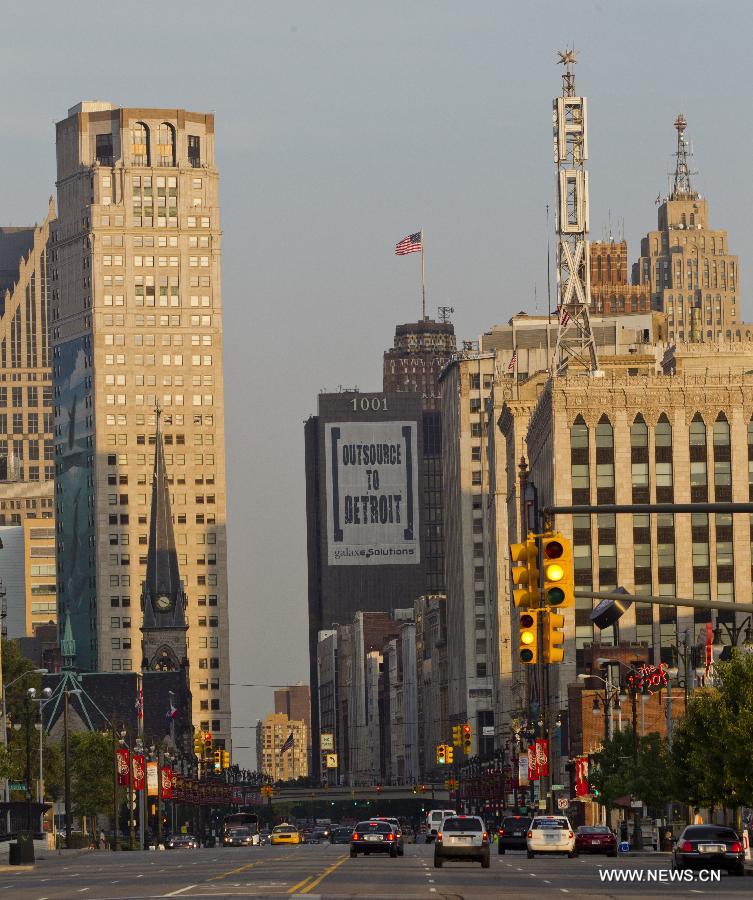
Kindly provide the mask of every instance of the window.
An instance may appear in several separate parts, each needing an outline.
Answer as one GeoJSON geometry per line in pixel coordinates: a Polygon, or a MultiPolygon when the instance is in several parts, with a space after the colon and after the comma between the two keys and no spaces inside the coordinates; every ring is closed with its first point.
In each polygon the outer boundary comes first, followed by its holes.
{"type": "Polygon", "coordinates": [[[175,130],[173,126],[164,122],[160,124],[158,132],[157,157],[157,164],[160,166],[175,166],[175,130]]]}
{"type": "MultiPolygon", "coordinates": [[[[137,166],[150,166],[149,128],[143,122],[136,122],[132,130],[132,141],[131,154],[133,164],[137,166]]],[[[151,187],[151,178],[150,180],[150,189],[151,187]]]]}
{"type": "Polygon", "coordinates": [[[113,145],[113,137],[111,132],[104,134],[97,134],[95,139],[96,143],[96,161],[101,165],[112,165],[114,160],[113,145]]]}
{"type": "Polygon", "coordinates": [[[197,135],[188,135],[187,140],[188,158],[189,166],[196,168],[201,167],[200,137],[197,135]]]}

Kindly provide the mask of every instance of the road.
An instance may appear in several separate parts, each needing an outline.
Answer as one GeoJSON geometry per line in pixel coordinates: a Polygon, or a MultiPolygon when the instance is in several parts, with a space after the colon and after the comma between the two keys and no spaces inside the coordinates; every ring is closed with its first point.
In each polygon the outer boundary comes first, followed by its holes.
{"type": "Polygon", "coordinates": [[[25,900],[150,900],[154,898],[210,898],[296,896],[393,900],[397,898],[427,898],[433,900],[471,900],[504,896],[546,898],[635,897],[650,898],[751,895],[751,879],[724,875],[720,883],[701,882],[634,884],[602,884],[598,871],[632,869],[644,872],[669,869],[669,856],[612,860],[601,857],[527,859],[525,853],[493,854],[491,868],[483,871],[477,863],[446,863],[442,869],[433,868],[432,845],[407,845],[405,857],[392,860],[387,856],[349,858],[347,846],[309,845],[286,847],[120,853],[95,851],[73,858],[64,855],[39,861],[33,871],[0,871],[0,899],[25,900]]]}

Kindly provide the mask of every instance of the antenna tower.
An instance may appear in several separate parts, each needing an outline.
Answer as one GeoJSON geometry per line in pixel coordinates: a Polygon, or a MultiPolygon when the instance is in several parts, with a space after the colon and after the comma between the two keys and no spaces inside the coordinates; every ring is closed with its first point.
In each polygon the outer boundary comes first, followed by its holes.
{"type": "Polygon", "coordinates": [[[692,151],[689,147],[685,134],[687,122],[683,114],[679,114],[674,122],[674,126],[678,133],[676,157],[676,164],[673,181],[673,186],[670,199],[697,199],[698,195],[692,188],[691,175],[696,173],[690,171],[690,161],[692,157],[692,151]]]}
{"type": "Polygon", "coordinates": [[[446,323],[450,322],[450,317],[455,311],[453,307],[447,306],[438,306],[439,322],[446,323]]]}
{"type": "Polygon", "coordinates": [[[587,98],[575,96],[575,74],[576,52],[573,48],[559,52],[559,63],[565,67],[562,77],[562,95],[553,101],[554,150],[557,178],[558,198],[556,224],[558,239],[557,262],[557,315],[559,324],[552,371],[554,375],[564,375],[573,363],[594,377],[600,375],[596,347],[589,316],[590,296],[588,174],[584,165],[588,157],[587,136],[587,98]]]}

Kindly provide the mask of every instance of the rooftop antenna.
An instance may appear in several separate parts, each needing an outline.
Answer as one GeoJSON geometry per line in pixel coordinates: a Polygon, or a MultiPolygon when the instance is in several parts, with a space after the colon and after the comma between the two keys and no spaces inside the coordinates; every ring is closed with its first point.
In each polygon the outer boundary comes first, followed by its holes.
{"type": "Polygon", "coordinates": [[[595,340],[591,327],[589,312],[591,301],[590,291],[588,174],[584,165],[588,157],[587,136],[587,98],[576,96],[574,66],[576,62],[575,48],[559,51],[559,62],[564,68],[562,79],[562,95],[553,101],[554,148],[557,171],[558,199],[556,221],[557,243],[557,308],[558,330],[552,371],[554,375],[565,375],[572,363],[593,376],[600,376],[595,340]]]}
{"type": "Polygon", "coordinates": [[[674,126],[677,131],[677,149],[675,154],[676,162],[670,199],[698,199],[698,194],[692,189],[691,174],[696,176],[697,172],[691,172],[690,165],[692,158],[692,150],[685,136],[687,121],[681,112],[674,121],[674,126]]]}
{"type": "Polygon", "coordinates": [[[439,306],[438,309],[438,313],[439,321],[443,323],[447,323],[451,321],[450,317],[455,311],[453,307],[449,306],[439,306]]]}

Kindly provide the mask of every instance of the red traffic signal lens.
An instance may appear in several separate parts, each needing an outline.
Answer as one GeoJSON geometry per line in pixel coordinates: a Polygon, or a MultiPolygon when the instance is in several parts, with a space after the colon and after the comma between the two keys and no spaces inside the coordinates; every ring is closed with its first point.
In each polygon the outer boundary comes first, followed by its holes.
{"type": "Polygon", "coordinates": [[[561,558],[564,552],[563,545],[558,541],[554,540],[547,543],[544,550],[544,554],[547,559],[557,559],[561,558]]]}
{"type": "Polygon", "coordinates": [[[467,724],[463,726],[463,731],[465,735],[469,735],[471,731],[471,726],[467,724]]]}
{"type": "Polygon", "coordinates": [[[556,587],[551,589],[547,593],[547,601],[550,606],[559,606],[565,601],[566,597],[564,591],[560,588],[556,587]]]}
{"type": "Polygon", "coordinates": [[[534,617],[531,615],[526,613],[521,615],[520,620],[520,625],[521,629],[527,629],[533,627],[534,623],[534,617]]]}

